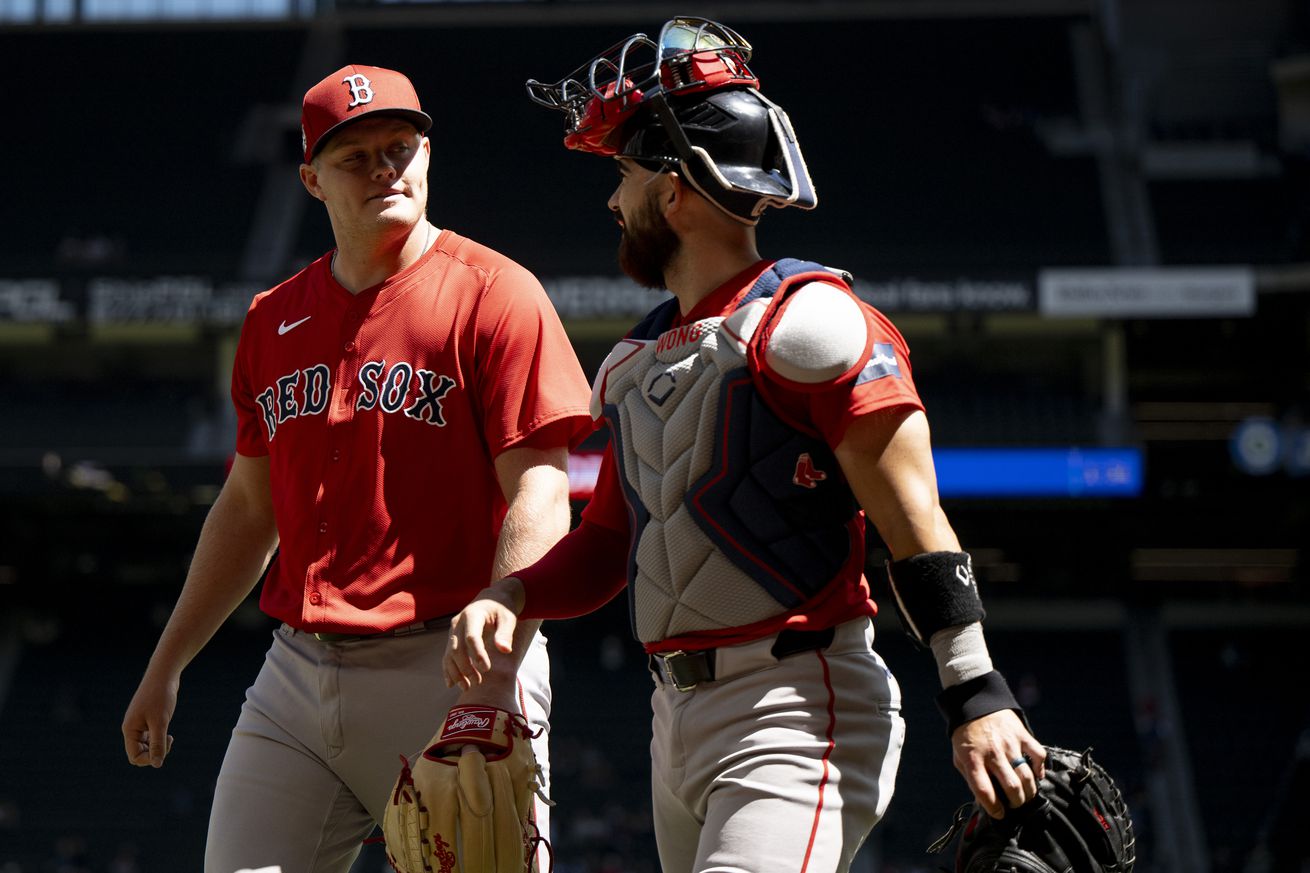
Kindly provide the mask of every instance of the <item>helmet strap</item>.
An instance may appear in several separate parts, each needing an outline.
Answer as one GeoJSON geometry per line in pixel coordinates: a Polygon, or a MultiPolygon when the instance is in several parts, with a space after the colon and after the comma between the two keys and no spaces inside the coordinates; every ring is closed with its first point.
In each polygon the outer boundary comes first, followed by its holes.
{"type": "Polygon", "coordinates": [[[658,93],[648,98],[653,110],[659,119],[679,157],[684,162],[688,162],[692,159],[693,153],[691,144],[668,103],[664,93],[658,93]]]}
{"type": "Polygon", "coordinates": [[[758,215],[746,217],[728,208],[714,192],[707,190],[708,182],[703,184],[694,168],[703,166],[705,175],[718,181],[725,193],[731,190],[730,184],[720,178],[713,161],[705,151],[692,145],[678,121],[664,93],[655,93],[647,99],[659,120],[680,160],[680,168],[685,181],[727,216],[744,225],[753,226],[758,223],[758,215]]]}

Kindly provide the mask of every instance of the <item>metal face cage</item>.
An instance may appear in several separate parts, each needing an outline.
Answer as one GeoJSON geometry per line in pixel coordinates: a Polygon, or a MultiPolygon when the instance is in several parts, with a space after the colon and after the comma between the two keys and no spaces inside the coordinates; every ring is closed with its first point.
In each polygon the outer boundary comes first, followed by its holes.
{"type": "Polygon", "coordinates": [[[683,94],[735,85],[758,87],[758,81],[747,66],[753,47],[736,32],[722,24],[703,18],[682,17],[667,21],[654,41],[644,33],[636,33],[605,50],[560,80],[549,84],[531,78],[526,84],[528,96],[538,104],[564,113],[571,147],[613,155],[614,151],[606,146],[610,133],[627,119],[639,105],[659,95],[683,94]]]}

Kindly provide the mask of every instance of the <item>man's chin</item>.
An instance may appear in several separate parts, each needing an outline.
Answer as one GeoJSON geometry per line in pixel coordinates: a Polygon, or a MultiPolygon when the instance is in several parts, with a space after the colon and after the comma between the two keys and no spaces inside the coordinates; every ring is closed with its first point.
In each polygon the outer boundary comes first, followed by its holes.
{"type": "Polygon", "coordinates": [[[618,261],[621,271],[641,287],[660,292],[666,288],[663,265],[655,263],[655,259],[630,244],[621,244],[618,253],[618,261]]]}
{"type": "Polygon", "coordinates": [[[666,290],[666,285],[662,276],[657,279],[651,275],[639,273],[620,265],[623,273],[636,284],[645,289],[653,291],[662,291],[666,290]]]}
{"type": "Polygon", "coordinates": [[[651,290],[663,290],[664,286],[662,275],[657,278],[653,273],[647,272],[620,254],[619,265],[621,272],[639,286],[651,290]]]}
{"type": "Polygon", "coordinates": [[[379,227],[387,227],[404,226],[411,227],[416,224],[420,216],[418,211],[414,209],[412,204],[406,201],[387,205],[376,214],[375,221],[379,227]]]}

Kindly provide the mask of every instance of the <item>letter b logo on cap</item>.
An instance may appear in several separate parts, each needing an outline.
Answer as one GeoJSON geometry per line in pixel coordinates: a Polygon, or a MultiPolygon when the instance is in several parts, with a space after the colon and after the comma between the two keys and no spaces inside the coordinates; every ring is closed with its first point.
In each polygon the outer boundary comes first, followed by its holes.
{"type": "Polygon", "coordinates": [[[352,101],[347,108],[353,108],[357,106],[371,102],[374,98],[374,93],[370,80],[362,74],[354,74],[343,78],[343,83],[347,85],[352,95],[352,101]]]}

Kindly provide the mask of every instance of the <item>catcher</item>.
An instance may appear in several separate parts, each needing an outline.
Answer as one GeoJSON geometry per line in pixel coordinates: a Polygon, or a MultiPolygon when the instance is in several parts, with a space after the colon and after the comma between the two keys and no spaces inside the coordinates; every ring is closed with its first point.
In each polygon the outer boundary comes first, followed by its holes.
{"type": "Polygon", "coordinates": [[[573,617],[594,610],[627,586],[633,632],[647,651],[652,678],[652,807],[661,866],[665,873],[845,871],[890,802],[905,731],[899,686],[873,646],[873,604],[863,572],[865,518],[875,525],[891,551],[894,598],[910,631],[936,658],[955,763],[981,805],[997,817],[1035,797],[1045,752],[1023,723],[1013,696],[989,657],[971,564],[938,501],[927,419],[913,382],[907,343],[888,319],[852,294],[849,275],[800,258],[761,258],[755,228],[767,207],[813,208],[818,200],[788,114],[760,92],[747,41],[727,27],[702,18],[667,21],[657,37],[634,34],[554,84],[528,83],[531,98],[566,115],[566,146],[612,158],[619,182],[607,205],[620,229],[619,264],[636,282],[673,292],[612,350],[593,383],[592,416],[607,422],[612,437],[582,522],[537,562],[491,585],[454,619],[444,665],[448,683],[466,689],[482,681],[493,655],[518,649],[513,634],[520,620],[573,617]]]}

